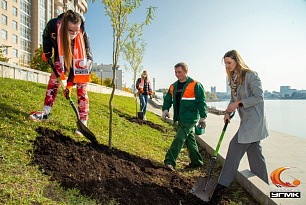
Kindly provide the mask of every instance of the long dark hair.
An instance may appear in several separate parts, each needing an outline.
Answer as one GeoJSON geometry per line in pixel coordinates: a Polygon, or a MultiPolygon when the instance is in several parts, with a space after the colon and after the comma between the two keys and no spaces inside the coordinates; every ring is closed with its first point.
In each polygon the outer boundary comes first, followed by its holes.
{"type": "Polygon", "coordinates": [[[75,24],[81,24],[81,19],[79,15],[75,12],[71,10],[67,10],[64,15],[62,20],[61,27],[61,34],[60,32],[62,43],[63,55],[66,69],[70,70],[72,63],[72,54],[71,41],[68,28],[68,22],[75,24]]]}

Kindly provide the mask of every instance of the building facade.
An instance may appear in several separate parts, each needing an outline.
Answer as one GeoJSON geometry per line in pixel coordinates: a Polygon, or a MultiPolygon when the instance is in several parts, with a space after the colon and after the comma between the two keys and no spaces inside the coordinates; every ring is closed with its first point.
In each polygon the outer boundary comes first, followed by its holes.
{"type": "Polygon", "coordinates": [[[212,93],[216,94],[216,86],[211,86],[211,94],[214,94],[212,93]]]}
{"type": "Polygon", "coordinates": [[[48,21],[69,9],[73,10],[83,15],[87,12],[87,0],[1,0],[1,28],[2,36],[1,34],[0,44],[4,57],[10,58],[9,63],[15,64],[20,66],[29,67],[29,64],[35,51],[42,42],[42,37],[43,31],[48,21]]]}
{"type": "MultiPolygon", "coordinates": [[[[93,66],[91,72],[97,74],[95,75],[104,81],[105,79],[106,78],[113,79],[113,69],[111,64],[107,65],[101,64],[93,63],[93,66]]],[[[115,80],[116,88],[120,90],[122,90],[123,84],[123,74],[122,70],[119,70],[119,66],[117,66],[115,74],[115,80]]]]}

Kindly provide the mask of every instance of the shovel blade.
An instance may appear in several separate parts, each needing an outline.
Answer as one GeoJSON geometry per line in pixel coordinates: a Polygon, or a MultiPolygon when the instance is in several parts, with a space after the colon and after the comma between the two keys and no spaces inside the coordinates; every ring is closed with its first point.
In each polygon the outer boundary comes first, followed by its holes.
{"type": "Polygon", "coordinates": [[[77,122],[77,126],[80,132],[89,140],[93,143],[98,143],[98,142],[95,136],[81,121],[81,120],[78,119],[77,122]]]}
{"type": "Polygon", "coordinates": [[[214,190],[217,184],[217,181],[213,181],[212,179],[208,179],[207,177],[199,177],[190,192],[195,195],[202,200],[206,202],[210,201],[214,192],[214,190]]]}
{"type": "Polygon", "coordinates": [[[143,112],[138,112],[137,115],[138,113],[138,118],[143,120],[143,112]]]}

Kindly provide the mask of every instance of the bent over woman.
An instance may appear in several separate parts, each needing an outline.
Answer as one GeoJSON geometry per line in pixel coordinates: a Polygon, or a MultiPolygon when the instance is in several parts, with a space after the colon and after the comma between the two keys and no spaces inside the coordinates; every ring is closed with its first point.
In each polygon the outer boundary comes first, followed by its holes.
{"type": "MultiPolygon", "coordinates": [[[[64,95],[67,100],[71,95],[72,86],[76,85],[78,102],[78,108],[81,121],[87,126],[89,107],[89,101],[87,93],[87,84],[89,81],[89,77],[93,59],[90,44],[89,38],[85,30],[85,22],[79,13],[69,10],[55,18],[50,20],[45,27],[43,35],[43,53],[42,57],[44,61],[48,62],[48,58],[52,56],[52,50],[54,50],[54,66],[62,80],[67,80],[67,85],[64,91],[64,95]]],[[[52,71],[47,88],[43,110],[39,112],[31,112],[30,119],[35,122],[42,121],[48,121],[50,116],[51,108],[53,107],[58,91],[59,83],[54,73],[52,71]]],[[[75,134],[78,135],[82,135],[80,131],[76,129],[75,134]]]]}

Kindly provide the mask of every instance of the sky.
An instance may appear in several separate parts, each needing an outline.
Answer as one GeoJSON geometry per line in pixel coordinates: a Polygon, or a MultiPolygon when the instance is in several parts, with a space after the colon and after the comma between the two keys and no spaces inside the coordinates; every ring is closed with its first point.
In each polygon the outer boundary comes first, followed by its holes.
{"type": "MultiPolygon", "coordinates": [[[[263,90],[274,91],[279,91],[281,86],[289,86],[293,89],[306,90],[306,0],[184,0],[144,0],[140,8],[134,11],[130,17],[130,23],[144,21],[148,6],[155,6],[154,19],[150,25],[144,28],[143,38],[147,44],[142,65],[147,72],[152,83],[155,77],[155,89],[167,88],[177,80],[174,73],[174,65],[179,62],[185,62],[189,67],[188,76],[202,83],[206,91],[210,91],[211,86],[216,86],[217,92],[226,92],[226,73],[222,58],[226,52],[235,49],[240,53],[243,59],[250,68],[257,72],[262,82],[263,90]]],[[[104,6],[99,0],[94,3],[88,3],[88,10],[85,15],[86,23],[86,30],[89,35],[95,63],[100,64],[112,64],[113,39],[110,18],[104,13],[104,6]]],[[[124,73],[124,81],[129,88],[132,84],[132,74],[124,69],[124,64],[128,65],[120,55],[119,64],[124,73]]]]}

